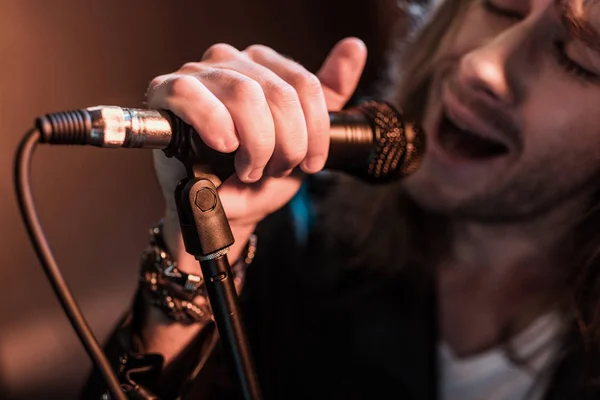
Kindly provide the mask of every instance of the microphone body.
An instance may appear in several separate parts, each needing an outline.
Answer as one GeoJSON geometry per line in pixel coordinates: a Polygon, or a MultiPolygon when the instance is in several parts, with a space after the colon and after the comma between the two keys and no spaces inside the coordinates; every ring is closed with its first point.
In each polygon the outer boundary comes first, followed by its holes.
{"type": "MultiPolygon", "coordinates": [[[[233,157],[235,153],[229,154],[220,153],[206,146],[193,129],[170,111],[118,107],[114,106],[98,106],[77,110],[47,114],[36,119],[36,126],[40,132],[42,143],[61,145],[89,145],[99,147],[115,148],[162,149],[169,156],[185,159],[189,163],[217,165],[228,174],[233,173],[233,157]]],[[[370,182],[386,182],[404,177],[414,172],[420,164],[425,148],[425,142],[422,130],[414,124],[406,123],[400,113],[386,102],[370,101],[353,108],[330,114],[330,149],[325,168],[344,172],[370,182]]]]}

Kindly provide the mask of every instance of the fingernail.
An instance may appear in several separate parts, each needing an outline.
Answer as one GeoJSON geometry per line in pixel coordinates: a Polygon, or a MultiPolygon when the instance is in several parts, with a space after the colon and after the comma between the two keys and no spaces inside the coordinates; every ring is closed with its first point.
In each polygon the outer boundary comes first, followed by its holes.
{"type": "Polygon", "coordinates": [[[323,158],[318,156],[308,157],[303,163],[305,169],[309,172],[317,172],[323,168],[323,158]]]}
{"type": "Polygon", "coordinates": [[[262,168],[257,168],[252,170],[247,176],[245,180],[247,182],[255,182],[257,181],[262,177],[264,168],[260,167],[262,168]]]}
{"type": "Polygon", "coordinates": [[[224,138],[223,143],[224,151],[228,153],[231,152],[235,151],[239,146],[239,140],[234,136],[232,137],[228,137],[224,138]]]}

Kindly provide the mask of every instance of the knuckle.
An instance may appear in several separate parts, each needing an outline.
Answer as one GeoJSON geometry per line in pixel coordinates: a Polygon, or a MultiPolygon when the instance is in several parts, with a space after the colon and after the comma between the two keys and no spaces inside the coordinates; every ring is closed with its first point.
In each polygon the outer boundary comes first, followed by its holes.
{"type": "Polygon", "coordinates": [[[299,104],[299,97],[294,87],[284,82],[279,82],[271,80],[266,82],[264,89],[265,94],[268,99],[279,104],[287,105],[290,104],[299,104]]]}
{"type": "Polygon", "coordinates": [[[209,47],[204,53],[201,60],[225,60],[233,57],[238,51],[236,48],[228,44],[222,43],[218,43],[209,47]]]}
{"type": "Polygon", "coordinates": [[[261,133],[256,139],[255,143],[253,145],[253,152],[256,157],[253,161],[260,164],[266,164],[271,157],[274,151],[275,147],[275,140],[273,135],[266,133],[261,133]]]}
{"type": "Polygon", "coordinates": [[[264,45],[256,44],[254,44],[249,46],[243,51],[247,54],[252,58],[259,56],[264,55],[272,51],[272,49],[264,45]]]}
{"type": "Polygon", "coordinates": [[[237,78],[233,78],[229,83],[229,89],[234,99],[238,99],[241,101],[264,101],[264,93],[259,83],[249,78],[247,79],[239,77],[237,78]]]}
{"type": "Polygon", "coordinates": [[[197,72],[201,70],[201,64],[197,62],[188,62],[186,63],[185,63],[180,67],[179,72],[184,73],[197,72]]]}
{"type": "Polygon", "coordinates": [[[168,86],[167,96],[171,98],[187,98],[192,97],[194,90],[194,86],[196,83],[196,78],[188,75],[180,75],[173,78],[169,81],[168,86]]]}
{"type": "Polygon", "coordinates": [[[320,81],[317,76],[307,71],[294,74],[292,79],[293,85],[298,91],[310,96],[311,95],[319,95],[322,91],[322,86],[320,81]]]}
{"type": "Polygon", "coordinates": [[[291,149],[287,151],[284,155],[285,164],[286,168],[292,168],[296,166],[301,163],[304,158],[306,154],[306,147],[302,147],[298,146],[291,149]]]}
{"type": "Polygon", "coordinates": [[[226,77],[226,75],[224,71],[220,69],[207,67],[208,68],[203,68],[198,74],[198,76],[201,80],[206,81],[218,81],[226,77]]]}
{"type": "Polygon", "coordinates": [[[204,119],[209,127],[206,132],[219,132],[220,134],[229,133],[235,133],[235,129],[232,123],[231,116],[226,106],[221,103],[218,103],[213,106],[208,107],[203,111],[204,119]]]}
{"type": "Polygon", "coordinates": [[[156,77],[151,80],[148,86],[148,90],[149,92],[154,90],[158,87],[166,82],[170,76],[171,75],[166,74],[165,75],[161,75],[156,77]]]}
{"type": "Polygon", "coordinates": [[[316,116],[311,122],[309,129],[310,130],[309,134],[316,138],[317,140],[327,138],[329,138],[330,126],[330,120],[327,113],[325,111],[322,116],[316,116]]]}
{"type": "Polygon", "coordinates": [[[293,168],[300,164],[306,156],[308,147],[307,144],[307,136],[304,134],[295,134],[281,139],[277,144],[277,147],[275,151],[278,161],[277,163],[279,167],[285,170],[293,168]]]}

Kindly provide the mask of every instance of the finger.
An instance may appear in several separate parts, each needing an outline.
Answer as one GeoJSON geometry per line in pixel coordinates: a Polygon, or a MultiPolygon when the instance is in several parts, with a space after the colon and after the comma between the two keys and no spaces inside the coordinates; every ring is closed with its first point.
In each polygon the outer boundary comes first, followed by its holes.
{"type": "Polygon", "coordinates": [[[148,106],[153,108],[170,110],[185,122],[193,127],[208,146],[218,151],[228,153],[238,148],[239,142],[233,120],[225,105],[204,85],[197,79],[190,75],[170,74],[155,78],[150,84],[147,96],[148,106]]]}
{"type": "Polygon", "coordinates": [[[242,73],[260,84],[268,103],[273,119],[275,131],[275,148],[272,156],[268,164],[267,171],[270,176],[278,177],[287,176],[305,157],[307,149],[307,126],[299,95],[293,87],[272,71],[244,56],[233,61],[222,65],[223,68],[242,73]]]}
{"type": "Polygon", "coordinates": [[[240,179],[245,182],[255,182],[261,178],[265,168],[274,151],[275,143],[275,130],[273,118],[266,98],[262,88],[259,83],[245,75],[229,69],[215,68],[206,70],[194,76],[224,104],[232,118],[237,132],[240,144],[235,159],[235,168],[240,179]]]}
{"type": "Polygon", "coordinates": [[[202,57],[202,61],[211,62],[220,62],[232,59],[238,57],[240,53],[240,51],[234,47],[228,44],[224,43],[218,43],[209,47],[204,53],[202,57]]]}
{"type": "Polygon", "coordinates": [[[280,198],[290,198],[297,192],[303,181],[303,174],[296,169],[293,173],[286,177],[280,178],[266,177],[257,182],[250,184],[243,183],[235,175],[227,179],[218,189],[220,198],[228,220],[233,222],[237,225],[253,224],[259,221],[255,220],[257,214],[262,215],[265,210],[276,211],[273,207],[273,196],[265,196],[264,193],[271,193],[280,198]]]}
{"type": "Polygon", "coordinates": [[[301,168],[308,173],[315,173],[322,169],[326,161],[330,142],[329,133],[330,123],[326,100],[321,83],[317,77],[302,66],[271,49],[265,46],[255,45],[244,50],[252,60],[270,70],[293,88],[297,94],[306,121],[307,137],[307,148],[305,157],[301,164],[301,168]]]}
{"type": "Polygon", "coordinates": [[[346,104],[356,89],[365,66],[367,57],[367,50],[365,45],[360,39],[354,38],[346,38],[336,44],[327,57],[317,74],[324,87],[325,94],[330,111],[338,111],[346,104]]]}

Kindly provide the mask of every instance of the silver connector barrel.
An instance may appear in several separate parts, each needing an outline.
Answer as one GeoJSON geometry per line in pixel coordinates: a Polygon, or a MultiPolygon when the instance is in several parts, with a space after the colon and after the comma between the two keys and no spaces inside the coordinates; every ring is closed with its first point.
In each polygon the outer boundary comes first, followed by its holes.
{"type": "Polygon", "coordinates": [[[123,108],[115,106],[98,106],[85,109],[89,114],[91,119],[90,144],[99,147],[117,147],[136,148],[163,149],[167,147],[172,137],[172,128],[167,114],[162,111],[130,108],[123,108]]]}

